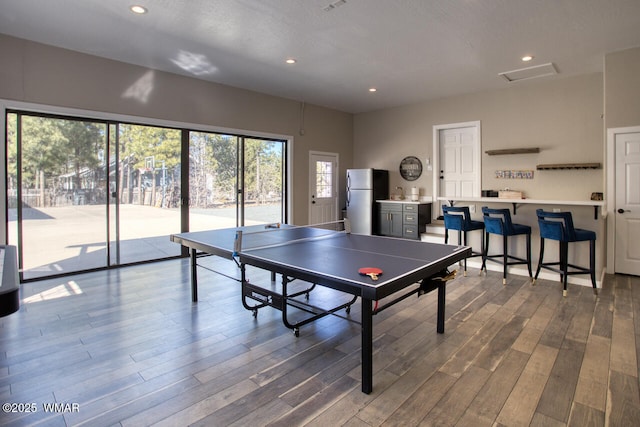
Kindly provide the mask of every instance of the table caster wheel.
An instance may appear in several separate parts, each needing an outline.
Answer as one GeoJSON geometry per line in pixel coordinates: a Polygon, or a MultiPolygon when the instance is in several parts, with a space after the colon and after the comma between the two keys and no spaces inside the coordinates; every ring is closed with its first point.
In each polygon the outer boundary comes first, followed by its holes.
{"type": "Polygon", "coordinates": [[[299,328],[295,328],[294,327],[293,332],[296,337],[299,337],[300,333],[299,332],[299,328]]]}
{"type": "Polygon", "coordinates": [[[254,318],[257,318],[258,312],[258,310],[256,309],[254,310],[252,310],[252,314],[254,318]]]}
{"type": "Polygon", "coordinates": [[[346,310],[346,314],[350,314],[350,310],[351,306],[347,306],[345,312],[346,310]]]}

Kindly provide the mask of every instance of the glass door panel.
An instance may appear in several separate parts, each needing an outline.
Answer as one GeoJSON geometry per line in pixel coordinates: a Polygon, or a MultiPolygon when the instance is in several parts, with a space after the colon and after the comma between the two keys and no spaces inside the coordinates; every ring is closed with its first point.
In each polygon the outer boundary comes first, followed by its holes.
{"type": "Polygon", "coordinates": [[[243,195],[244,225],[278,223],[284,222],[284,204],[283,195],[285,143],[281,141],[276,141],[245,138],[244,142],[243,195]]]}
{"type": "Polygon", "coordinates": [[[238,137],[229,135],[203,132],[189,132],[189,231],[198,231],[223,228],[236,226],[237,204],[237,171],[238,137]]]}
{"type": "Polygon", "coordinates": [[[181,190],[180,175],[181,131],[177,129],[119,123],[115,135],[117,139],[116,150],[109,154],[116,166],[114,175],[110,176],[110,200],[113,206],[110,211],[115,213],[118,222],[110,225],[111,264],[124,264],[176,256],[181,254],[180,246],[170,241],[169,234],[180,233],[180,196],[181,190]]]}
{"type": "Polygon", "coordinates": [[[102,123],[78,120],[32,116],[17,114],[15,120],[17,149],[16,176],[17,202],[15,208],[15,216],[18,221],[17,238],[21,253],[23,277],[27,279],[102,267],[106,266],[106,177],[105,172],[106,126],[102,123]]]}

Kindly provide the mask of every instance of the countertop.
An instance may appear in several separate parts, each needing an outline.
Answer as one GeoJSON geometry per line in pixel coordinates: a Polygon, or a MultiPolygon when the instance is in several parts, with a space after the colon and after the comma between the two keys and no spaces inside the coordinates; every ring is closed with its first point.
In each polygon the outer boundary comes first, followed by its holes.
{"type": "Polygon", "coordinates": [[[399,200],[390,199],[376,200],[377,203],[392,203],[413,204],[429,204],[433,203],[432,197],[428,196],[423,196],[417,201],[413,201],[409,199],[405,199],[399,200]]]}
{"type": "Polygon", "coordinates": [[[602,218],[606,218],[606,201],[590,200],[555,200],[533,199],[515,199],[492,197],[438,197],[437,200],[449,202],[452,206],[456,202],[467,202],[472,203],[476,202],[493,203],[512,203],[514,215],[516,212],[516,206],[522,204],[550,205],[567,206],[592,206],[594,209],[594,219],[598,219],[598,208],[600,208],[602,218]]]}
{"type": "Polygon", "coordinates": [[[532,204],[549,205],[559,205],[582,206],[605,206],[605,201],[589,200],[554,200],[532,199],[516,199],[492,197],[438,197],[437,199],[441,201],[451,201],[482,202],[505,203],[532,204]]]}

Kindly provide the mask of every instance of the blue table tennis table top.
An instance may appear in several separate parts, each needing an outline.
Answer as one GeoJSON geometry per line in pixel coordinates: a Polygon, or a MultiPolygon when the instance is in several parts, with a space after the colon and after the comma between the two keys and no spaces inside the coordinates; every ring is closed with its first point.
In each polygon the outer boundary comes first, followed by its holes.
{"type": "Polygon", "coordinates": [[[289,275],[374,300],[383,298],[423,278],[437,273],[470,255],[470,247],[425,242],[387,237],[354,234],[311,227],[295,227],[267,228],[263,225],[176,234],[171,236],[171,240],[193,249],[210,254],[231,258],[235,255],[240,262],[276,272],[289,275]],[[377,267],[384,271],[375,282],[370,277],[360,275],[358,271],[360,267],[377,267]],[[242,232],[242,244],[239,253],[234,246],[238,235],[238,230],[242,232]]]}

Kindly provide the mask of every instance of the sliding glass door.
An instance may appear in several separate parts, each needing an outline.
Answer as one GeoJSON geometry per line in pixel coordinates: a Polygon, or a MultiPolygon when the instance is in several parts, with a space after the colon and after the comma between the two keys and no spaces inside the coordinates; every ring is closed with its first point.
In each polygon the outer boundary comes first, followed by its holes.
{"type": "Polygon", "coordinates": [[[190,231],[198,231],[237,226],[238,180],[238,148],[239,140],[237,136],[214,133],[191,131],[189,135],[189,227],[190,231]]]}
{"type": "Polygon", "coordinates": [[[282,141],[240,137],[231,135],[201,132],[190,132],[189,144],[190,174],[189,196],[190,200],[189,221],[189,229],[193,231],[259,224],[284,222],[284,179],[286,142],[282,141]]]}
{"type": "Polygon", "coordinates": [[[111,225],[109,229],[110,255],[110,265],[127,264],[181,255],[180,246],[171,242],[168,235],[181,232],[181,184],[180,180],[181,152],[181,130],[169,128],[119,123],[112,126],[111,162],[109,197],[111,225]]]}
{"type": "Polygon", "coordinates": [[[107,247],[105,238],[107,229],[106,204],[107,161],[106,150],[107,125],[99,122],[16,114],[9,114],[7,118],[8,134],[8,196],[9,242],[20,246],[21,252],[20,262],[25,278],[33,278],[107,266],[107,247]]]}
{"type": "Polygon", "coordinates": [[[170,241],[169,236],[187,229],[193,231],[253,224],[285,222],[285,197],[286,141],[155,126],[47,115],[16,111],[7,113],[7,188],[8,240],[19,247],[22,280],[26,280],[180,256],[182,248],[170,241]],[[183,163],[188,157],[188,174],[182,172],[183,163]]]}
{"type": "Polygon", "coordinates": [[[243,209],[241,217],[244,225],[267,223],[281,223],[284,216],[283,191],[285,155],[285,145],[282,141],[278,141],[250,138],[244,138],[243,173],[243,192],[243,209]]]}

